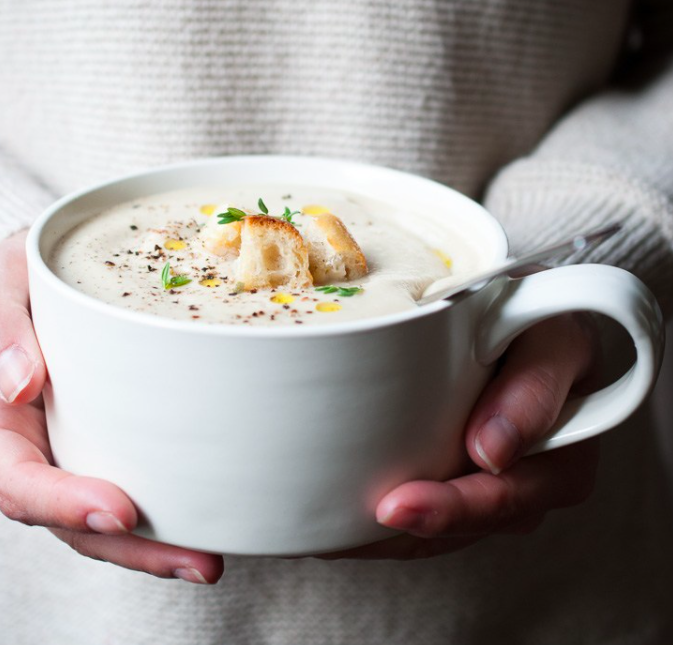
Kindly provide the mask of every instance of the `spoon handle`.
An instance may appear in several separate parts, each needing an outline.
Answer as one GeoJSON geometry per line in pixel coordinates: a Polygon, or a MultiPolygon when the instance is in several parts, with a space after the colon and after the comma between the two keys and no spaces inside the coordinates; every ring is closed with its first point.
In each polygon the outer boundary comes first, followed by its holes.
{"type": "Polygon", "coordinates": [[[461,284],[455,285],[420,298],[417,302],[419,306],[446,299],[452,298],[482,283],[489,281],[497,276],[510,273],[515,270],[537,263],[542,260],[564,253],[582,250],[591,245],[598,245],[622,229],[621,224],[616,223],[595,231],[575,236],[571,239],[542,249],[519,258],[511,260],[500,266],[487,272],[478,275],[461,284]]]}

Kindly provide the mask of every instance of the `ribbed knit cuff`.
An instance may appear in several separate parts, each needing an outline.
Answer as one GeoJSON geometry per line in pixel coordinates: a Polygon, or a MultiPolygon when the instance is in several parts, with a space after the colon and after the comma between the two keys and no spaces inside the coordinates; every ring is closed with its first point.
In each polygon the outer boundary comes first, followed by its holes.
{"type": "Polygon", "coordinates": [[[622,223],[623,231],[594,249],[575,253],[551,264],[584,263],[591,262],[615,265],[630,271],[642,279],[655,294],[665,312],[673,313],[673,204],[667,196],[634,178],[613,170],[586,164],[528,158],[513,163],[499,173],[489,187],[485,199],[485,206],[503,225],[509,237],[511,254],[517,255],[614,222],[622,223]]]}
{"type": "Polygon", "coordinates": [[[0,240],[5,238],[20,230],[29,226],[45,207],[55,200],[55,196],[41,182],[32,176],[10,156],[0,150],[0,240]]]}

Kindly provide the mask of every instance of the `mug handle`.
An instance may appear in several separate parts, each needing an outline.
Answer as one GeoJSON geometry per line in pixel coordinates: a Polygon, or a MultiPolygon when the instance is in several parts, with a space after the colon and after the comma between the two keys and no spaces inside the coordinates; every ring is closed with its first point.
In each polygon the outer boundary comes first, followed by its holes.
{"type": "Polygon", "coordinates": [[[621,324],[632,337],[636,351],[636,361],[626,374],[610,385],[590,395],[567,401],[547,437],[532,448],[528,455],[567,445],[599,434],[616,426],[632,414],[648,395],[656,380],[662,359],[664,344],[664,327],[662,313],[653,295],[640,280],[625,270],[609,266],[588,264],[561,267],[537,273],[518,280],[509,280],[503,289],[487,309],[476,338],[476,359],[484,365],[491,364],[502,355],[515,337],[536,323],[559,314],[574,311],[586,311],[607,315],[621,324]]]}

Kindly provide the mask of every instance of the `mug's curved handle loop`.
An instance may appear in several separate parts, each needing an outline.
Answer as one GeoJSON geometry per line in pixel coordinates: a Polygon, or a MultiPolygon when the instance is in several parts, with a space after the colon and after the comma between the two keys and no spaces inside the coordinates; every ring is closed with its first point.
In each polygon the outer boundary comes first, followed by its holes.
{"type": "Polygon", "coordinates": [[[477,336],[476,345],[476,359],[483,364],[490,364],[503,354],[510,342],[523,331],[536,323],[559,314],[574,311],[587,311],[607,315],[622,325],[633,339],[637,355],[635,364],[619,380],[599,391],[584,397],[567,401],[548,436],[527,453],[532,454],[573,443],[591,437],[616,426],[632,414],[648,395],[656,379],[661,363],[664,344],[664,328],[662,315],[654,296],[640,280],[625,270],[603,265],[573,265],[536,273],[519,280],[509,281],[501,294],[488,308],[477,336]]]}

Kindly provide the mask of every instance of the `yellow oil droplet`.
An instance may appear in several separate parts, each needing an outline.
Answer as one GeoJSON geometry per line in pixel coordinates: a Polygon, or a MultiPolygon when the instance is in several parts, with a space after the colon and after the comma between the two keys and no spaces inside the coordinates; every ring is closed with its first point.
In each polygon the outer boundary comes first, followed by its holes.
{"type": "Polygon", "coordinates": [[[214,278],[207,278],[202,280],[198,283],[202,286],[207,287],[215,287],[219,286],[222,282],[220,279],[214,278]]]}
{"type": "Polygon", "coordinates": [[[453,262],[451,258],[442,251],[438,249],[434,249],[434,252],[445,265],[448,268],[452,268],[453,262]]]}
{"type": "Polygon", "coordinates": [[[295,297],[288,293],[281,293],[276,294],[269,299],[273,302],[280,304],[288,304],[292,303],[295,299],[295,297]]]}
{"type": "Polygon", "coordinates": [[[200,208],[200,212],[205,215],[210,216],[214,213],[216,206],[215,204],[205,204],[207,205],[202,205],[200,208]]]}
{"type": "Polygon", "coordinates": [[[335,312],[341,310],[342,308],[340,304],[331,302],[323,302],[316,305],[316,310],[324,313],[335,312]]]}
{"type": "Polygon", "coordinates": [[[307,205],[302,207],[302,211],[303,215],[316,216],[330,213],[330,208],[320,205],[307,205]]]}
{"type": "Polygon", "coordinates": [[[186,247],[187,245],[185,241],[174,239],[167,239],[164,244],[164,248],[175,251],[180,250],[186,247]]]}

